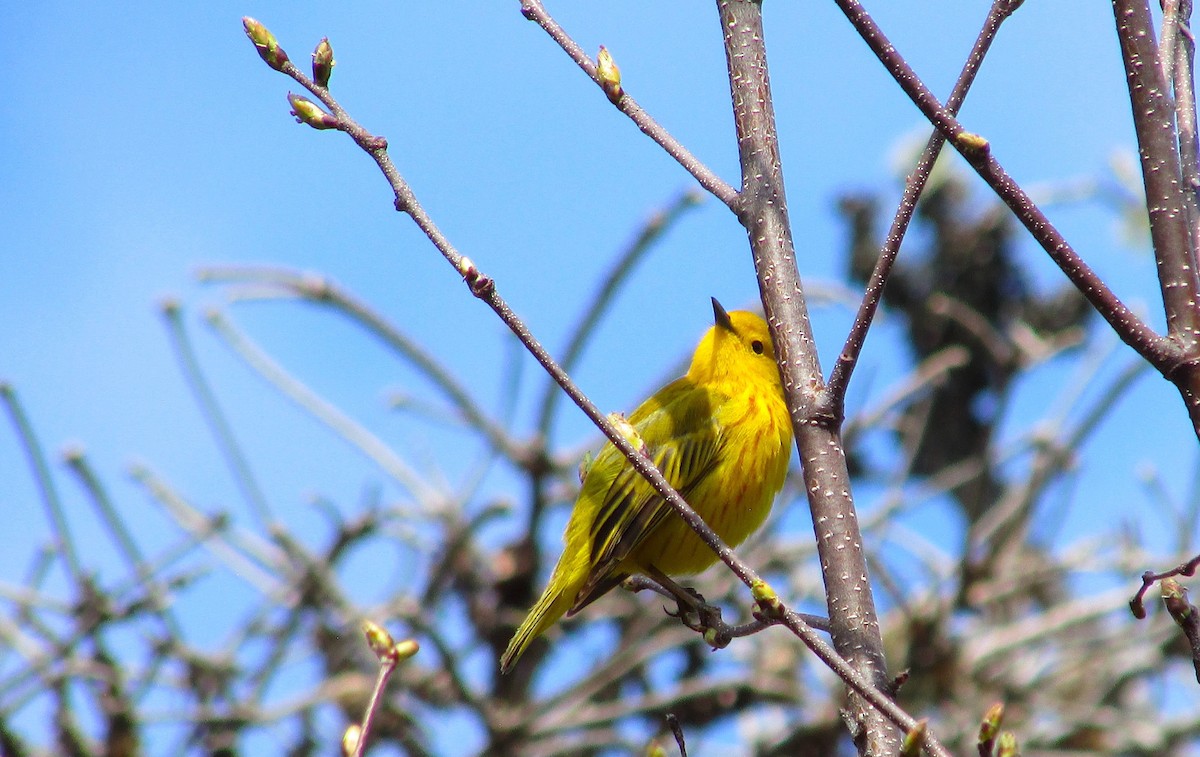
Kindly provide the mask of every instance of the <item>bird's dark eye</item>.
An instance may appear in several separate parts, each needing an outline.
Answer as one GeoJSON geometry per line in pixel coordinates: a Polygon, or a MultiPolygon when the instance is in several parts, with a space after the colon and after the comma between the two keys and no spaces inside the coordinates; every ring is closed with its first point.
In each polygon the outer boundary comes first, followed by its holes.
{"type": "Polygon", "coordinates": [[[764,345],[762,341],[758,340],[751,341],[751,347],[754,353],[759,355],[763,354],[764,350],[764,345]]]}

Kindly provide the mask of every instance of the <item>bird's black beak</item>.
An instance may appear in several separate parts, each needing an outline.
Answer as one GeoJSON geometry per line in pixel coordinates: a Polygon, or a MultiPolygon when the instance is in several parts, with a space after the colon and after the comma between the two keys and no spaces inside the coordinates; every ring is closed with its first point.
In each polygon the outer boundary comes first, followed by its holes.
{"type": "Polygon", "coordinates": [[[714,324],[730,332],[735,332],[733,324],[728,314],[716,298],[711,298],[714,315],[714,324]]]}

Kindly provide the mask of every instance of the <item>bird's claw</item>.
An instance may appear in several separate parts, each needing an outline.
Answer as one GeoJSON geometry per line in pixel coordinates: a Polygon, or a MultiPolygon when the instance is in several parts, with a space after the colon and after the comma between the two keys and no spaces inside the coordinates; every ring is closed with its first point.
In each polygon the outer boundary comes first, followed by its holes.
{"type": "Polygon", "coordinates": [[[664,612],[670,617],[679,619],[684,626],[703,635],[708,643],[715,648],[722,648],[730,642],[728,635],[720,607],[708,604],[702,595],[693,589],[685,588],[691,602],[682,597],[676,597],[676,606],[673,610],[664,606],[664,612]]]}

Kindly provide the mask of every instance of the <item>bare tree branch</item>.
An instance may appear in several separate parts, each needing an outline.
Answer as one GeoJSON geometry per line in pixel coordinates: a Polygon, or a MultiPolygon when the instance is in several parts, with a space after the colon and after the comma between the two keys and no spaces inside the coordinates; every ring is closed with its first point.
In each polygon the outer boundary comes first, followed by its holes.
{"type": "MultiPolygon", "coordinates": [[[[865,292],[853,325],[830,376],[828,390],[834,401],[844,408],[846,390],[873,320],[914,211],[944,144],[945,136],[936,129],[931,135],[912,172],[908,174],[902,196],[875,266],[866,285],[865,292]]],[[[952,115],[958,113],[1001,25],[1024,0],[994,0],[987,17],[945,106],[952,115]]]]}
{"type": "Polygon", "coordinates": [[[1122,339],[1166,376],[1170,376],[1187,359],[1178,345],[1159,336],[1124,304],[1108,286],[1084,261],[994,157],[986,140],[968,132],[939,102],[912,69],[857,0],[836,0],[840,9],[907,95],[1013,212],[1017,218],[1122,339]]]}
{"type": "MultiPolygon", "coordinates": [[[[796,612],[786,609],[758,574],[727,546],[668,483],[649,458],[626,439],[569,378],[497,292],[495,282],[452,245],[429,216],[388,156],[386,140],[371,134],[353,120],[325,88],[316,84],[284,56],[271,66],[295,80],[320,99],[333,115],[321,125],[345,132],[376,161],[393,190],[397,210],[407,213],[443,256],[463,278],[472,294],[492,308],[532,355],[655,490],[668,503],[746,586],[772,597],[771,612],[876,711],[869,716],[878,723],[877,733],[889,732],[888,719],[908,731],[917,722],[889,699],[878,686],[887,676],[865,675],[862,670],[846,661],[817,635],[796,612]]],[[[870,602],[865,563],[861,558],[861,541],[853,538],[858,528],[843,521],[826,524],[834,555],[856,551],[862,570],[845,574],[855,576],[839,611],[858,611],[856,615],[843,615],[843,621],[852,618],[851,638],[844,638],[846,649],[863,654],[862,628],[872,628],[875,642],[868,645],[868,654],[881,664],[882,652],[878,642],[878,625],[870,602]]],[[[808,447],[815,454],[804,462],[806,471],[821,469],[821,479],[838,480],[845,504],[849,504],[848,479],[843,451],[828,444],[833,438],[826,429],[817,432],[818,444],[808,447]],[[840,465],[841,473],[830,467],[840,465]]],[[[933,751],[940,748],[931,734],[926,742],[933,751]]],[[[811,352],[814,375],[820,380],[819,366],[811,352]]],[[[752,212],[755,206],[742,200],[744,212],[752,212]]],[[[882,670],[882,664],[865,666],[867,670],[882,670]]],[[[816,396],[804,395],[809,407],[816,396]]],[[[768,318],[774,318],[768,302],[768,318]]],[[[813,427],[803,427],[806,435],[813,427]]],[[[779,325],[772,323],[775,334],[779,325]]]]}
{"type": "MultiPolygon", "coordinates": [[[[627,94],[623,94],[614,104],[637,125],[640,130],[657,143],[707,190],[729,207],[734,208],[738,195],[734,188],[720,178],[656,122],[627,94]]],[[[545,9],[541,0],[520,0],[523,14],[543,28],[579,67],[599,86],[603,87],[595,64],[575,41],[559,26],[545,9]]]]}
{"type": "MultiPolygon", "coordinates": [[[[747,230],[764,307],[770,325],[801,462],[820,555],[833,642],[840,655],[880,691],[887,691],[890,684],[865,556],[850,488],[848,464],[840,436],[840,406],[831,399],[823,380],[796,260],[786,201],[770,85],[760,3],[743,0],[718,0],[717,6],[724,39],[743,182],[737,209],[739,220],[747,230]]],[[[852,736],[864,755],[893,754],[901,740],[896,724],[908,731],[914,724],[895,721],[851,698],[852,736]]],[[[936,753],[938,743],[930,736],[926,746],[936,753]]]]}
{"type": "Polygon", "coordinates": [[[1112,0],[1137,136],[1152,237],[1169,334],[1192,352],[1200,336],[1200,281],[1196,268],[1196,256],[1185,210],[1174,110],[1154,36],[1149,7],[1144,0],[1112,0]]]}

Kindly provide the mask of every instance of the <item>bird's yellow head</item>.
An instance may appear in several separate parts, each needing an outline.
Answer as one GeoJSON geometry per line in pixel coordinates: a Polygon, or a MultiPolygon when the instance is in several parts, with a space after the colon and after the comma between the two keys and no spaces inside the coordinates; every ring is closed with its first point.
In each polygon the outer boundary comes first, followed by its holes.
{"type": "Polygon", "coordinates": [[[717,300],[713,297],[714,324],[703,337],[696,349],[687,376],[698,383],[729,381],[764,381],[777,386],[781,385],[771,337],[766,322],[757,314],[747,311],[726,312],[717,300]]]}

